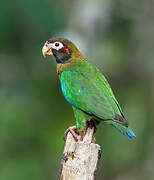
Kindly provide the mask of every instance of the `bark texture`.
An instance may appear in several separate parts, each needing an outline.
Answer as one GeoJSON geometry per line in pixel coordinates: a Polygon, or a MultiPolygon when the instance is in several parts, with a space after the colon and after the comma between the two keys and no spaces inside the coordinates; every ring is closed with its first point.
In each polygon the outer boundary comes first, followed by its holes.
{"type": "Polygon", "coordinates": [[[98,167],[98,163],[101,156],[101,150],[99,145],[97,144],[95,144],[95,140],[93,136],[94,130],[95,129],[88,128],[85,133],[84,138],[78,137],[78,138],[83,140],[78,140],[78,142],[75,141],[71,133],[68,133],[64,150],[63,155],[61,162],[61,169],[60,176],[60,180],[95,180],[96,178],[96,172],[98,167]]]}

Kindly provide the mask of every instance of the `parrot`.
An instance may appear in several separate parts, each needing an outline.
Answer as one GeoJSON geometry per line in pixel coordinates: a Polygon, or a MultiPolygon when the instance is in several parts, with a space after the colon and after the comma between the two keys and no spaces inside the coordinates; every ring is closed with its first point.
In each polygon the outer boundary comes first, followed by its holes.
{"type": "Polygon", "coordinates": [[[47,40],[44,45],[42,49],[43,56],[54,56],[57,64],[57,72],[61,87],[62,92],[66,100],[71,104],[73,109],[76,122],[76,125],[69,128],[68,127],[67,134],[69,130],[75,138],[74,134],[82,132],[87,123],[90,122],[94,127],[102,121],[105,123],[109,124],[116,128],[121,133],[129,138],[134,138],[136,137],[132,130],[127,126],[129,125],[128,121],[125,117],[119,104],[108,82],[104,75],[100,72],[98,68],[96,67],[89,61],[83,56],[74,43],[67,39],[63,38],[52,38],[47,40]]]}

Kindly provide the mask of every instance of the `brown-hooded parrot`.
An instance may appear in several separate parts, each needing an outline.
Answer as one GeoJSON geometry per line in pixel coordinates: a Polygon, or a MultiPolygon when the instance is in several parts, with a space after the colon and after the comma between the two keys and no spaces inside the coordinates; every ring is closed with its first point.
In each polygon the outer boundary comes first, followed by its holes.
{"type": "Polygon", "coordinates": [[[131,129],[128,128],[128,121],[126,120],[119,104],[113,93],[111,88],[108,82],[102,73],[83,56],[74,44],[70,41],[66,39],[62,38],[53,38],[55,39],[50,39],[46,41],[43,47],[42,52],[44,56],[49,56],[53,55],[57,63],[57,72],[60,82],[62,91],[65,98],[72,106],[74,113],[76,121],[76,131],[80,133],[83,129],[87,121],[95,120],[96,122],[104,121],[102,122],[110,124],[118,130],[124,135],[130,138],[134,138],[135,136],[131,129]]]}

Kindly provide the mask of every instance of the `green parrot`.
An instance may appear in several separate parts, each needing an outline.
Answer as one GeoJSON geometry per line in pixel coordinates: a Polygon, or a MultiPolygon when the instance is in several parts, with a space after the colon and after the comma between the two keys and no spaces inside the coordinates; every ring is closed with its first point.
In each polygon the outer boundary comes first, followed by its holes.
{"type": "Polygon", "coordinates": [[[103,74],[83,56],[74,44],[70,41],[66,39],[62,38],[53,38],[55,39],[50,39],[46,41],[42,49],[43,56],[49,56],[53,55],[55,57],[57,64],[57,72],[60,82],[62,91],[65,98],[72,106],[74,113],[76,121],[76,127],[68,130],[79,132],[83,131],[84,127],[86,126],[86,122],[93,122],[94,125],[101,121],[112,125],[124,135],[130,138],[136,137],[132,130],[128,128],[128,122],[125,118],[120,106],[114,95],[110,86],[103,74]]]}

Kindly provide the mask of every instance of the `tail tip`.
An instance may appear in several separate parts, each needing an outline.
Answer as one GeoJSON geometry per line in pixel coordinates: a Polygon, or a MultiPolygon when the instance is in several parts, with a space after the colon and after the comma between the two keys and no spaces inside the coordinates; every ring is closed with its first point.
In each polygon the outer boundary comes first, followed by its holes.
{"type": "Polygon", "coordinates": [[[136,138],[136,136],[133,132],[133,131],[129,129],[129,132],[127,132],[124,134],[130,138],[130,139],[135,138],[136,138]]]}

